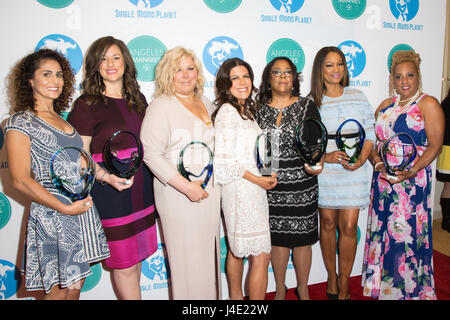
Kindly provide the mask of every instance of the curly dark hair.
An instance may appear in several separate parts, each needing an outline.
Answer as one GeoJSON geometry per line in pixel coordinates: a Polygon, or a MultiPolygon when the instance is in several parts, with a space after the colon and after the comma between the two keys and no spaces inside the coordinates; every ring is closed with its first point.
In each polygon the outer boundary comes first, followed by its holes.
{"type": "Polygon", "coordinates": [[[216,96],[214,103],[217,106],[211,117],[213,123],[218,112],[223,104],[228,103],[235,107],[242,118],[246,120],[247,119],[254,120],[256,112],[256,104],[252,97],[254,93],[258,92],[258,89],[253,85],[254,75],[252,68],[248,63],[239,58],[230,58],[222,63],[216,74],[215,86],[216,96]],[[232,82],[230,78],[230,73],[233,68],[239,66],[244,66],[248,71],[252,84],[252,90],[244,105],[239,104],[238,100],[230,93],[230,89],[232,86],[232,82]]]}
{"type": "Polygon", "coordinates": [[[137,80],[137,71],[134,62],[128,49],[124,42],[111,36],[107,36],[98,39],[92,43],[86,53],[84,69],[84,79],[82,82],[82,89],[84,94],[87,95],[86,102],[89,105],[95,104],[103,100],[106,105],[106,98],[103,94],[106,88],[99,70],[102,59],[106,52],[111,46],[116,45],[118,46],[123,56],[125,65],[123,77],[122,97],[127,101],[127,105],[130,112],[134,107],[139,111],[143,111],[146,107],[140,94],[140,87],[137,80]]]}
{"type": "Polygon", "coordinates": [[[28,110],[35,112],[35,104],[36,100],[33,95],[33,90],[31,86],[30,81],[34,76],[35,71],[39,68],[42,60],[53,60],[59,63],[62,69],[64,84],[61,93],[58,98],[54,100],[53,108],[56,113],[60,114],[68,108],[72,100],[72,96],[74,92],[75,78],[72,68],[68,60],[61,54],[54,50],[44,48],[30,54],[21,59],[13,68],[9,78],[8,89],[12,112],[16,112],[28,110]]]}
{"type": "Polygon", "coordinates": [[[264,69],[262,74],[262,78],[258,93],[256,96],[256,103],[258,108],[266,104],[271,102],[272,97],[272,93],[270,85],[270,81],[272,68],[275,63],[280,60],[284,60],[289,63],[291,69],[293,73],[292,76],[293,86],[291,96],[300,96],[300,84],[299,75],[302,73],[298,73],[296,66],[288,57],[280,56],[281,57],[276,57],[269,62],[264,69]]]}

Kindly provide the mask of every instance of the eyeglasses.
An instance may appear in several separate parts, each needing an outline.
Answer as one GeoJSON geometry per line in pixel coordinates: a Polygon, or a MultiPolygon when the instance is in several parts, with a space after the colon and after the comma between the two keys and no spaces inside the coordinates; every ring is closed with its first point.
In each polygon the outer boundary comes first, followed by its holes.
{"type": "Polygon", "coordinates": [[[272,70],[271,73],[276,77],[281,77],[284,73],[285,77],[291,77],[293,75],[293,71],[291,70],[287,70],[283,71],[279,70],[272,70]]]}

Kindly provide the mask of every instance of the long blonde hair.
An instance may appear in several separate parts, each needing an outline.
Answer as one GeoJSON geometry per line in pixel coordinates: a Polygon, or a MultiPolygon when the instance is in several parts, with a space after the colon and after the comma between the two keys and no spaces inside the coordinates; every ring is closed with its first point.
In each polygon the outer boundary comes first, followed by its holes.
{"type": "Polygon", "coordinates": [[[155,72],[155,89],[153,97],[156,98],[162,95],[173,96],[175,92],[173,78],[182,58],[185,57],[191,57],[198,72],[198,76],[194,92],[201,96],[203,93],[203,88],[205,83],[205,79],[203,75],[202,64],[193,51],[180,46],[176,47],[165,52],[165,53],[156,67],[155,72]]]}

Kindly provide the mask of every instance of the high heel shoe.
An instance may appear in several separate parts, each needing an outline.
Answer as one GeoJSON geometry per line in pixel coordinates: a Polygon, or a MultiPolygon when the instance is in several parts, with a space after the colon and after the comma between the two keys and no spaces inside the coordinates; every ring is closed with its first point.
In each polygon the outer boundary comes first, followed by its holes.
{"type": "MultiPolygon", "coordinates": [[[[338,300],[339,292],[339,287],[337,284],[338,289],[338,293],[334,294],[335,293],[328,293],[328,280],[327,282],[326,295],[329,300],[338,300]]],[[[339,278],[337,275],[336,280],[338,284],[338,278],[339,278]]]]}
{"type": "Polygon", "coordinates": [[[300,295],[298,291],[298,287],[295,287],[295,288],[294,292],[296,297],[297,297],[298,300],[302,300],[300,297],[300,295]]]}

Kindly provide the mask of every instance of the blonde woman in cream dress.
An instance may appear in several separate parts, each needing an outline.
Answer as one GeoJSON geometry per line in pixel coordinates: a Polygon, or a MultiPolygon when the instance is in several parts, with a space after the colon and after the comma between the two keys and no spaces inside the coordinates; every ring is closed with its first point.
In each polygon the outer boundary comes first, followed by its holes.
{"type": "MultiPolygon", "coordinates": [[[[141,129],[141,138],[144,149],[144,160],[155,176],[154,183],[155,203],[162,226],[162,239],[165,243],[167,251],[171,277],[171,291],[173,299],[194,300],[218,299],[221,297],[220,286],[220,188],[212,183],[214,176],[203,191],[200,180],[191,182],[177,172],[177,163],[180,152],[190,141],[201,141],[214,151],[214,129],[210,120],[213,107],[210,101],[202,95],[204,82],[201,64],[193,52],[181,47],[177,47],[166,52],[156,68],[154,100],[149,104],[141,129]]],[[[186,152],[184,164],[189,171],[198,174],[209,161],[209,155],[198,148],[192,153],[186,152]]]]}

